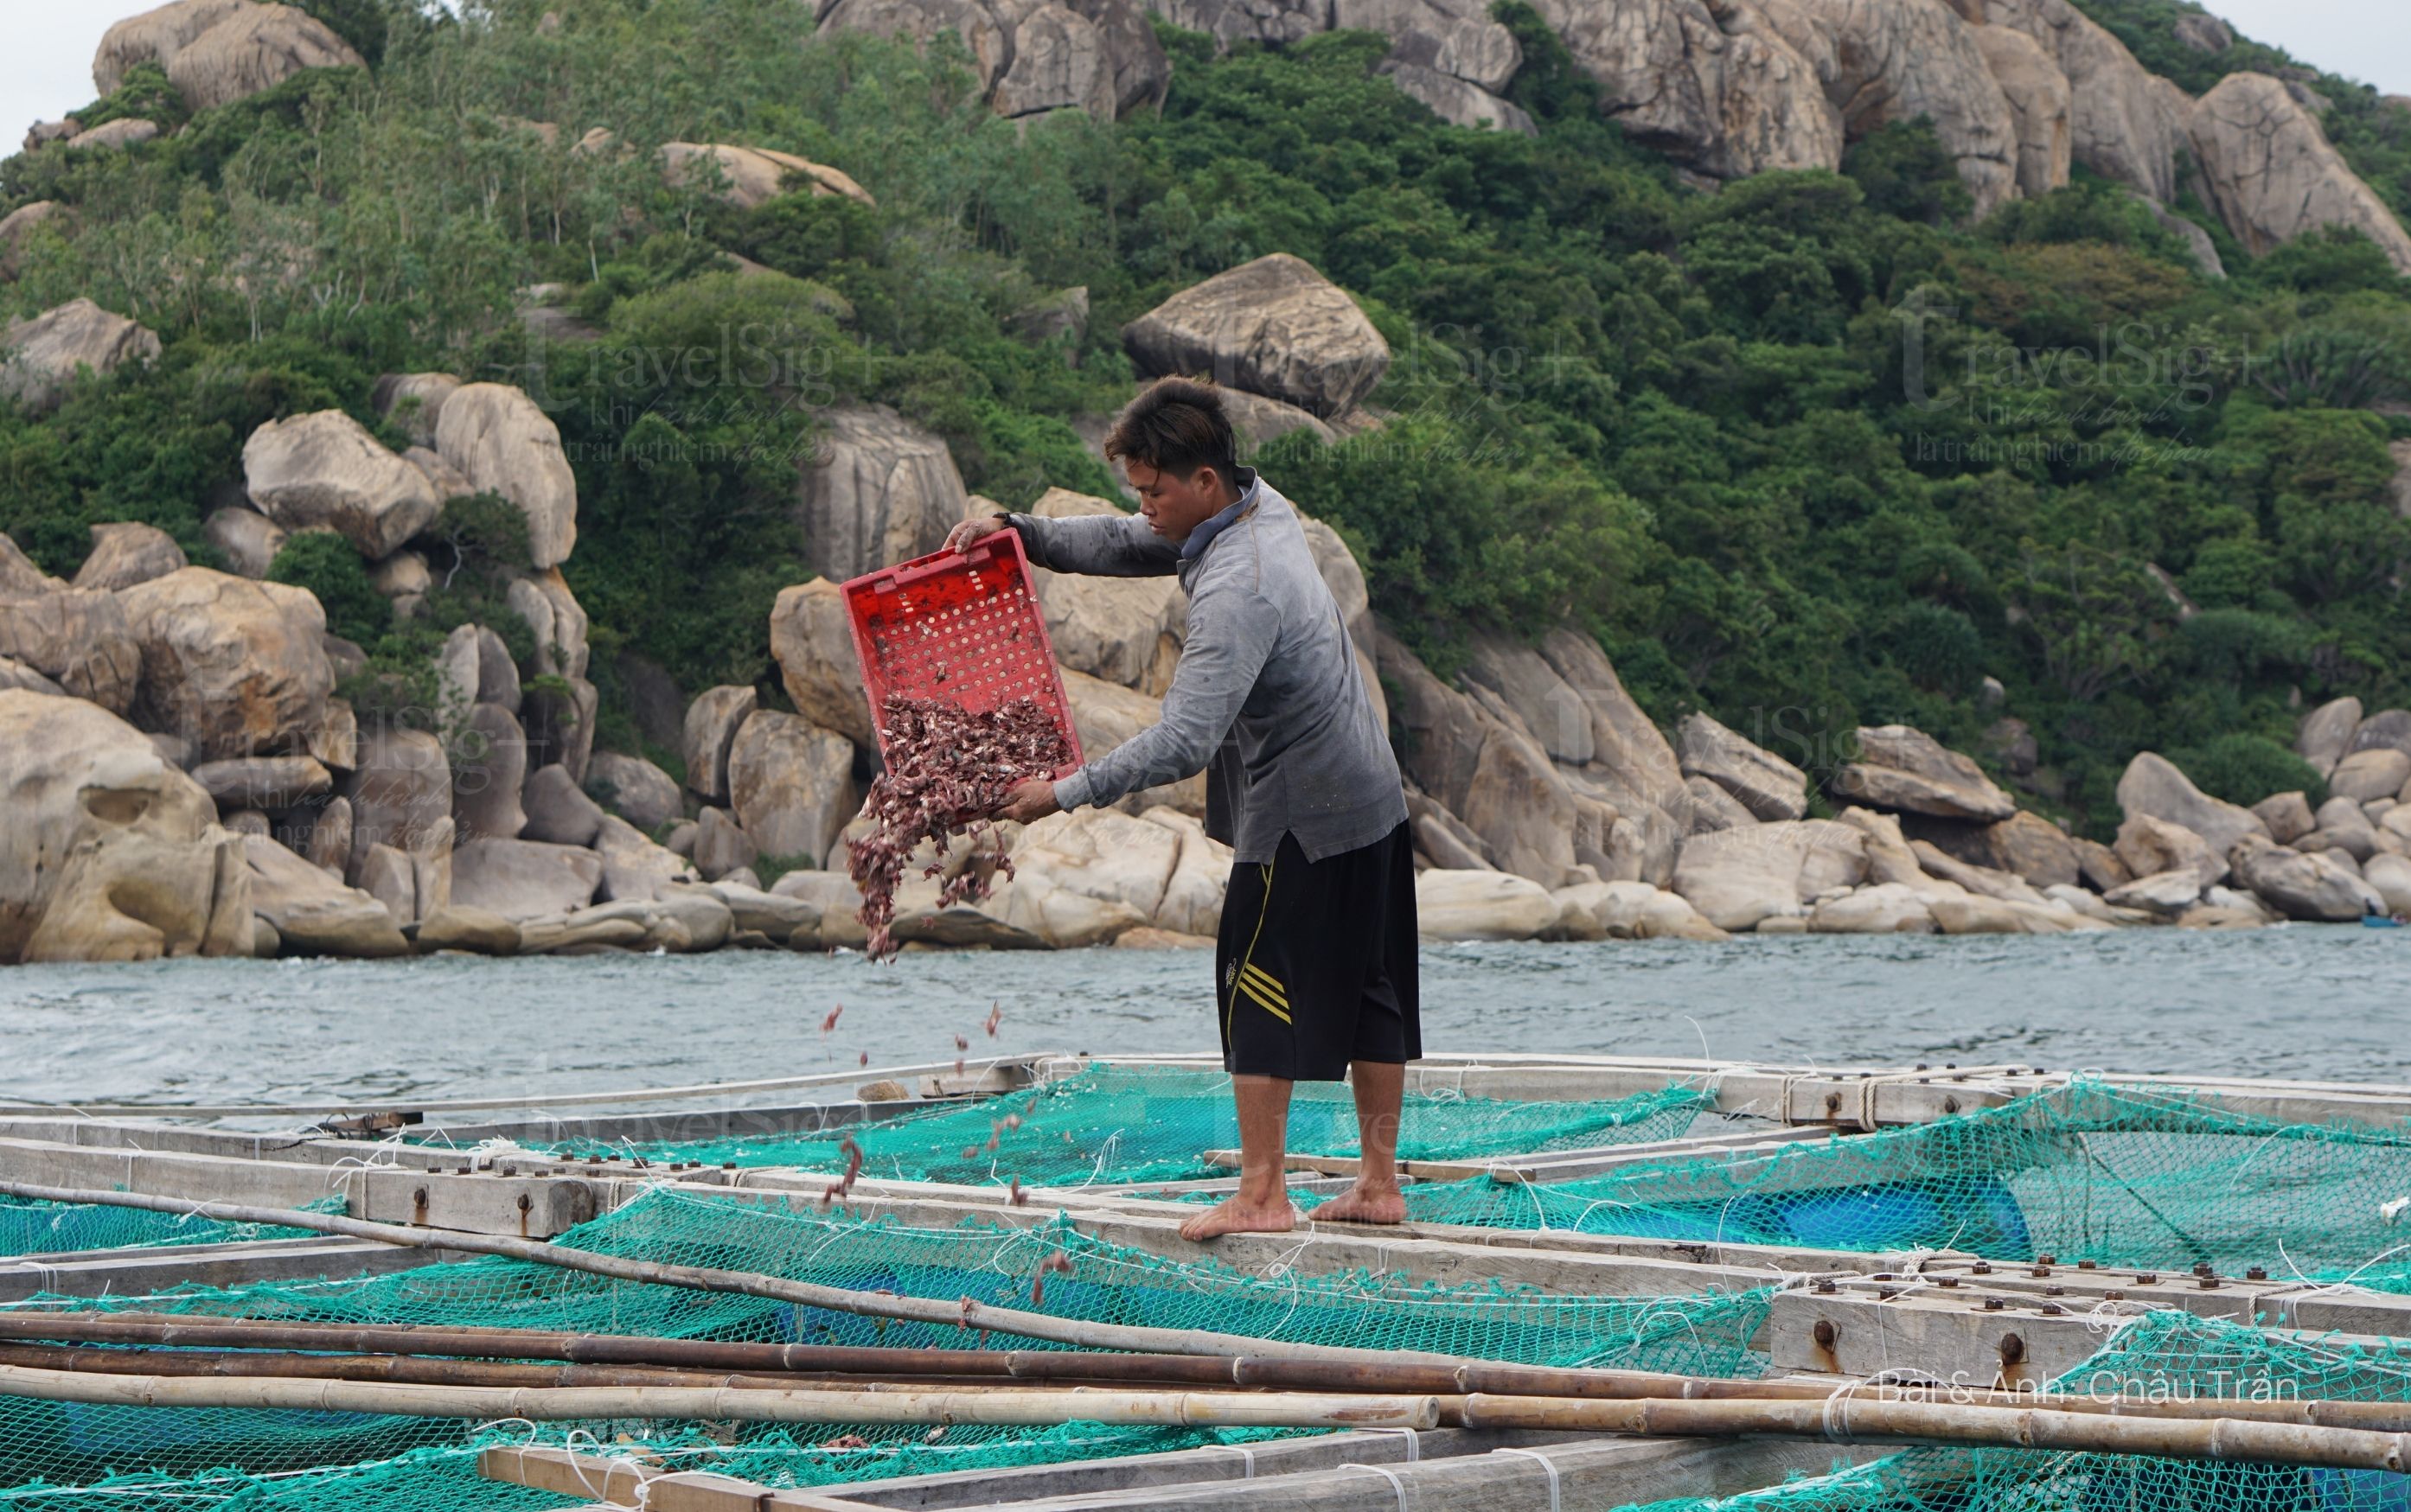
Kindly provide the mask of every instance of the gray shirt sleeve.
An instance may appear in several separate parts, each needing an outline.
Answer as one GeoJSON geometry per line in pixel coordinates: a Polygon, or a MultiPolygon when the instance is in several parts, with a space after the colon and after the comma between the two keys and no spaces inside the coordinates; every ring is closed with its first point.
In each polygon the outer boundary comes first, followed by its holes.
{"type": "Polygon", "coordinates": [[[1157,724],[1055,783],[1056,801],[1064,809],[1110,804],[1131,792],[1187,778],[1203,770],[1224,740],[1276,646],[1281,618],[1260,594],[1233,583],[1203,586],[1191,605],[1181,653],[1157,724]]]}
{"type": "Polygon", "coordinates": [[[1020,535],[1028,556],[1035,565],[1056,572],[1099,575],[1170,575],[1177,570],[1180,560],[1178,546],[1156,535],[1142,516],[1118,514],[1051,518],[1017,513],[1007,516],[1011,527],[1020,535]]]}

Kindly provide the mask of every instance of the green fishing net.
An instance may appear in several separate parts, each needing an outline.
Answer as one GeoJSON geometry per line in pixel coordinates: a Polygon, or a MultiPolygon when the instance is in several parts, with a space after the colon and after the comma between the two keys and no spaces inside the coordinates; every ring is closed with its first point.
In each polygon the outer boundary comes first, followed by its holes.
{"type": "MultiPolygon", "coordinates": [[[[1920,1448],[1843,1470],[1725,1499],[1680,1499],[1648,1504],[1644,1512],[2403,1512],[2411,1507],[2411,1476],[2383,1472],[2179,1461],[2136,1456],[1997,1449],[1920,1448]]],[[[2170,1311],[2144,1316],[2123,1330],[2105,1348],[2046,1388],[2066,1394],[2150,1400],[2318,1400],[2411,1403],[2411,1343],[2271,1335],[2234,1324],[2170,1311]]]]}
{"type": "Polygon", "coordinates": [[[2226,1110],[2205,1096],[2120,1087],[2083,1078],[2068,1086],[1927,1124],[1680,1161],[1629,1166],[1545,1185],[1483,1179],[1409,1187],[1409,1217],[1414,1221],[1876,1252],[1948,1247],[2013,1260],[2048,1253],[2060,1258],[2181,1271],[2205,1261],[2226,1272],[2258,1264],[2274,1276],[2338,1277],[2352,1272],[2361,1284],[2411,1289],[2404,1245],[2411,1240],[2411,1127],[2282,1123],[2226,1110]]]}
{"type": "MultiPolygon", "coordinates": [[[[1766,1316],[1769,1292],[1635,1298],[1559,1296],[1496,1283],[1447,1286],[1361,1272],[1308,1277],[1283,1267],[1257,1275],[1208,1261],[1176,1261],[1081,1235],[1059,1218],[1026,1228],[974,1223],[934,1229],[661,1187],[558,1241],[592,1252],[762,1272],[854,1289],[978,1301],[1095,1320],[1534,1362],[1609,1364],[1726,1376],[1756,1374],[1764,1363],[1749,1344],[1766,1316]]],[[[324,1475],[448,1476],[462,1473],[477,1425],[453,1420],[314,1412],[103,1406],[0,1399],[0,1499],[82,1512],[140,1505],[208,1505],[240,1493],[242,1505],[318,1506],[325,1478],[295,1474],[334,1464],[357,1468],[324,1475]]],[[[723,1294],[623,1282],[495,1257],[341,1281],[259,1283],[239,1288],[185,1287],[141,1298],[45,1299],[27,1304],[277,1319],[437,1324],[897,1347],[1050,1347],[1041,1343],[723,1294]]],[[[1190,1430],[972,1428],[875,1430],[835,1426],[728,1432],[754,1457],[747,1476],[798,1484],[1182,1447],[1226,1440],[1190,1430]],[[848,1432],[869,1442],[859,1448],[823,1447],[848,1432]]],[[[695,1446],[693,1424],[578,1424],[595,1441],[695,1446]]],[[[419,1505],[399,1490],[377,1505],[419,1505]]]]}
{"type": "MultiPolygon", "coordinates": [[[[1026,1186],[1206,1179],[1230,1173],[1201,1159],[1205,1151],[1236,1149],[1239,1141],[1229,1076],[1219,1071],[1098,1066],[1071,1077],[975,1102],[951,1103],[835,1131],[642,1145],[569,1142],[555,1153],[575,1157],[614,1153],[655,1162],[694,1161],[840,1171],[848,1164],[847,1139],[862,1151],[865,1172],[882,1177],[978,1185],[1019,1180],[1026,1186]]],[[[1406,1098],[1398,1151],[1407,1159],[1439,1160],[1632,1143],[1681,1137],[1711,1096],[1695,1088],[1670,1087],[1605,1101],[1522,1101],[1421,1092],[1406,1098]]],[[[1293,1092],[1287,1143],[1292,1154],[1342,1156],[1359,1153],[1352,1093],[1342,1083],[1299,1083],[1293,1092]]]]}
{"type": "MultiPolygon", "coordinates": [[[[191,1214],[170,1214],[97,1204],[57,1203],[0,1196],[0,1256],[22,1256],[311,1237],[308,1231],[263,1225],[224,1222],[191,1214]]],[[[301,1211],[341,1214],[346,1200],[339,1195],[307,1203],[301,1211]]]]}

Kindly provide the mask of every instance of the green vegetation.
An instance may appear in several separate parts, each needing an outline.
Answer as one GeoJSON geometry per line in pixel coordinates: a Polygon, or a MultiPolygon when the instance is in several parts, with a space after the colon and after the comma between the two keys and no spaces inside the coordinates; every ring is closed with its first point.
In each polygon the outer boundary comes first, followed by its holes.
{"type": "MultiPolygon", "coordinates": [[[[2117,772],[2139,748],[2194,754],[2228,796],[2301,776],[2278,761],[2302,699],[2405,700],[2411,631],[2399,597],[2411,532],[2387,496],[2404,424],[2371,407],[2411,400],[2411,293],[2361,238],[2318,237],[2256,261],[2221,239],[2231,278],[2216,283],[2126,193],[2091,178],[1977,223],[1929,128],[1902,124],[1855,146],[1842,173],[1775,172],[1702,195],[1600,117],[1594,90],[1527,6],[1501,7],[1530,60],[1512,88],[1537,138],[1447,128],[1374,72],[1383,41],[1350,33],[1215,59],[1205,37],[1165,31],[1176,71],[1161,116],[1001,122],[980,104],[950,39],[927,52],[864,36],[814,39],[807,9],[748,0],[495,0],[467,24],[392,0],[317,6],[376,65],[301,77],[127,153],[28,154],[0,168],[0,211],[48,196],[80,208],[80,240],[37,246],[0,307],[11,318],[84,293],[153,327],[168,345],[153,370],[86,385],[45,420],[0,410],[0,524],[51,572],[72,569],[93,520],[150,519],[203,560],[199,516],[239,476],[241,442],[265,418],[338,405],[369,423],[374,374],[435,369],[522,385],[554,414],[580,485],[579,546],[564,572],[592,616],[604,733],[628,730],[610,658],[641,649],[689,688],[753,681],[777,697],[763,626],[775,591],[807,574],[791,509],[814,404],[887,402],[945,437],[972,489],[1020,505],[1049,486],[1110,489],[1070,422],[1112,410],[1132,382],[1118,326],[1196,279],[1274,250],[1296,253],[1355,294],[1394,347],[1377,430],[1333,448],[1289,437],[1263,459],[1275,483],[1351,538],[1387,622],[1443,669],[1476,626],[1587,625],[1659,720],[1698,706],[1811,766],[1854,724],[1907,720],[1964,749],[1986,749],[1988,676],[2040,742],[2036,802],[2103,830],[2117,772]],[[845,168],[879,203],[791,194],[748,213],[662,182],[649,149],[666,139],[764,144],[845,168]],[[1078,340],[1016,337],[1013,312],[1072,284],[1089,288],[1093,319],[1078,340]],[[554,282],[595,341],[542,342],[515,318],[514,290],[554,282]],[[568,150],[599,124],[625,150],[568,150]]],[[[370,647],[373,676],[406,683],[409,659],[460,616],[499,614],[492,574],[450,563],[508,560],[506,509],[453,504],[424,543],[451,586],[370,647]]],[[[365,633],[338,563],[291,567],[365,633]]],[[[2370,101],[2369,143],[2399,139],[2404,117],[2370,101]]]]}

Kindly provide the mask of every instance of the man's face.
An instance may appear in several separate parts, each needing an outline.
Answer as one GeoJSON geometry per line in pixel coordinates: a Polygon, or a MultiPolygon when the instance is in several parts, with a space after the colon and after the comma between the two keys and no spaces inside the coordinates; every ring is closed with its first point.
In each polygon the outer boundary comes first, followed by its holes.
{"type": "Polygon", "coordinates": [[[1126,463],[1126,472],[1140,500],[1140,512],[1156,534],[1176,545],[1185,542],[1196,528],[1227,505],[1226,482],[1216,468],[1203,465],[1187,478],[1133,460],[1126,463]]]}

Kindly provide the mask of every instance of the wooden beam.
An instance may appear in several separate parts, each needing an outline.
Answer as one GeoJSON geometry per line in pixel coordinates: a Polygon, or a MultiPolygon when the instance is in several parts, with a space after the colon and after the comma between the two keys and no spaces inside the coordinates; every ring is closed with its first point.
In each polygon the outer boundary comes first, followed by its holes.
{"type": "Polygon", "coordinates": [[[142,1296],[186,1285],[237,1287],[262,1281],[347,1278],[463,1258],[439,1250],[409,1250],[371,1243],[314,1237],[296,1239],[44,1255],[0,1260],[0,1302],[14,1301],[47,1293],[73,1296],[142,1296]]]}
{"type": "MultiPolygon", "coordinates": [[[[1509,1153],[1475,1159],[1398,1161],[1400,1174],[1423,1182],[1451,1182],[1484,1177],[1502,1182],[1541,1182],[1576,1179],[1629,1166],[1678,1162],[1741,1150],[1824,1140],[1835,1132],[1824,1127],[1797,1126],[1789,1127],[1757,1128],[1703,1136],[1554,1152],[1509,1153]]],[[[1362,1169],[1359,1157],[1291,1154],[1283,1156],[1284,1170],[1337,1177],[1354,1177],[1362,1169]]],[[[1205,1151],[1204,1164],[1235,1171],[1242,1166],[1239,1150],[1205,1151]]]]}
{"type": "Polygon", "coordinates": [[[770,1489],[733,1477],[700,1472],[678,1472],[628,1456],[582,1455],[547,1447],[495,1447],[481,1451],[477,1468],[484,1478],[626,1507],[645,1507],[650,1512],[864,1512],[867,1504],[811,1491],[770,1489]]]}
{"type": "Polygon", "coordinates": [[[0,1140],[0,1169],[10,1180],[35,1185],[120,1190],[204,1202],[214,1201],[292,1209],[338,1194],[346,1198],[348,1214],[374,1221],[531,1238],[547,1238],[597,1215],[621,1200],[606,1182],[564,1178],[450,1173],[387,1167],[334,1168],[289,1160],[263,1160],[128,1148],[91,1148],[36,1141],[0,1140]]]}
{"type": "Polygon", "coordinates": [[[1201,1512],[1263,1508],[1289,1512],[1396,1512],[1399,1507],[1485,1507],[1499,1512],[1548,1512],[1549,1508],[1609,1507],[1681,1497],[1724,1497],[1778,1483],[1793,1473],[1818,1474],[1875,1452],[1792,1442],[1675,1439],[1590,1438],[1515,1453],[1500,1452],[1352,1468],[1046,1498],[1016,1504],[1020,1512],[1201,1512]]]}
{"type": "MultiPolygon", "coordinates": [[[[1405,1461],[1402,1442],[1382,1456],[1367,1450],[1356,1464],[1241,1478],[1246,1462],[1233,1451],[1188,1451],[1209,1460],[1212,1478],[1183,1482],[1153,1479],[1086,1492],[1040,1491],[1030,1498],[1011,1493],[1047,1485],[1045,1476],[986,1476],[997,1495],[985,1502],[919,1499],[929,1480],[945,1480],[957,1490],[963,1476],[917,1477],[924,1485],[873,1482],[846,1487],[842,1499],[826,1491],[782,1490],[718,1476],[646,1471],[627,1462],[550,1449],[493,1449],[481,1456],[480,1470],[487,1477],[571,1495],[596,1497],[606,1488],[613,1504],[657,1512],[851,1512],[872,1506],[898,1508],[1011,1505],[1027,1512],[1261,1507],[1297,1512],[1391,1512],[1402,1505],[1439,1506],[1486,1505],[1509,1512],[1642,1502],[1679,1496],[1725,1496],[1772,1484],[1793,1473],[1821,1473],[1873,1452],[1795,1443],[1615,1438],[1560,1439],[1544,1447],[1513,1452],[1491,1451],[1405,1461]]],[[[1056,1472],[1129,1470],[1132,1461],[1055,1468],[1056,1472]]]]}

